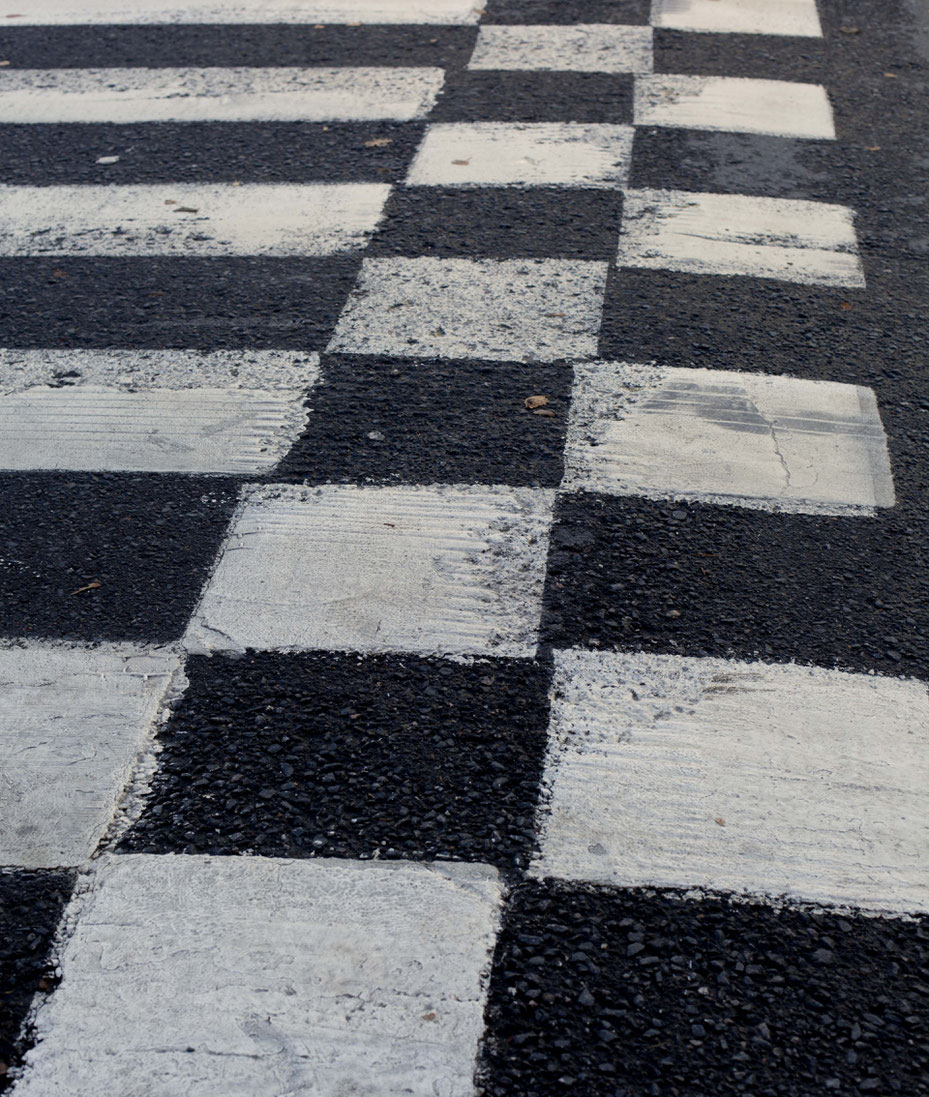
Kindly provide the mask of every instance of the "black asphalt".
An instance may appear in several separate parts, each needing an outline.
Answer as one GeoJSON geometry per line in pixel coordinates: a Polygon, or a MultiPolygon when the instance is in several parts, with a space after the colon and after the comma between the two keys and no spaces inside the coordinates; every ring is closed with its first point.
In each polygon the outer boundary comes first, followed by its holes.
{"type": "MultiPolygon", "coordinates": [[[[420,657],[256,654],[190,660],[191,687],[160,736],[163,755],[151,802],[121,848],[176,852],[448,858],[497,864],[512,888],[492,975],[481,1080],[487,1097],[693,1097],[929,1094],[929,986],[926,924],[661,894],[525,882],[545,740],[551,648],[564,646],[792,661],[929,679],[929,129],[929,19],[917,26],[909,0],[821,0],[822,41],[656,31],[656,71],[814,81],[826,85],[836,112],[838,142],[643,129],[636,133],[631,185],[798,198],[846,204],[855,210],[867,289],[836,290],[759,280],[611,269],[599,345],[602,358],[856,382],[872,387],[888,434],[898,505],[874,518],[831,518],[581,495],[560,498],[551,542],[540,659],[451,665],[420,657]]],[[[175,641],[181,636],[233,511],[237,479],[55,473],[0,475],[0,634],[11,639],[175,641]]],[[[274,476],[294,482],[559,484],[571,366],[322,356],[322,381],[308,396],[309,426],[274,476]],[[555,418],[533,417],[522,404],[534,392],[550,395],[555,418]]],[[[271,347],[323,352],[360,266],[361,254],[323,259],[0,259],[0,343],[16,347],[271,347]]],[[[620,75],[465,72],[476,28],[242,27],[2,28],[0,58],[14,67],[181,65],[436,65],[449,71],[433,120],[632,122],[632,79],[620,75]]],[[[0,183],[357,181],[400,183],[422,131],[422,123],[355,125],[0,126],[0,183]]],[[[369,256],[612,258],[622,201],[610,192],[410,189],[394,191],[369,256]]],[[[5,871],[0,877],[0,1059],[14,1061],[31,991],[50,985],[45,958],[72,876],[5,871]]],[[[645,0],[489,0],[485,21],[646,23],[645,0]]]]}

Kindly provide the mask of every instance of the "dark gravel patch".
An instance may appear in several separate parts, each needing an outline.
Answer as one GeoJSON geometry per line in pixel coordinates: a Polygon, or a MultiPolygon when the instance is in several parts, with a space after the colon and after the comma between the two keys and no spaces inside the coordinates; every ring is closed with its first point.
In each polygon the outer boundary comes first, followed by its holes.
{"type": "Polygon", "coordinates": [[[587,1097],[809,1097],[825,1094],[915,1095],[929,1092],[929,920],[906,922],[730,902],[726,897],[687,901],[663,893],[588,889],[547,883],[523,885],[512,896],[496,957],[487,1012],[489,1027],[480,1066],[486,1097],[530,1097],[558,1092],[587,1097]]]}
{"type": "Polygon", "coordinates": [[[264,856],[441,859],[487,862],[508,870],[524,866],[532,843],[534,810],[546,742],[550,667],[525,660],[487,660],[468,665],[412,655],[361,656],[324,652],[295,655],[249,652],[243,658],[197,657],[188,660],[189,688],[159,739],[163,748],[150,802],[122,845],[132,852],[235,854],[251,851],[264,856]]]}
{"type": "Polygon", "coordinates": [[[21,1030],[34,995],[39,991],[51,989],[55,981],[55,975],[47,969],[52,938],[73,888],[74,875],[66,872],[0,869],[0,1093],[9,1087],[8,1071],[18,1063],[28,1047],[28,1035],[21,1030]]]}

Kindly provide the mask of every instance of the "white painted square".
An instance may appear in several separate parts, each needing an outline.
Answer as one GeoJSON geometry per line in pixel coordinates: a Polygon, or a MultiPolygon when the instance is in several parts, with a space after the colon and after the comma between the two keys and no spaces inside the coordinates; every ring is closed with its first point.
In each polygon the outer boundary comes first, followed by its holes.
{"type": "Polygon", "coordinates": [[[0,864],[34,868],[78,866],[88,858],[105,834],[116,805],[180,661],[174,653],[119,644],[102,644],[96,647],[32,642],[0,648],[0,864]]]}
{"type": "Polygon", "coordinates": [[[62,953],[62,983],[37,1013],[37,1044],[29,1054],[17,1097],[126,1097],[143,1093],[149,1097],[270,1097],[349,1094],[360,1097],[474,1097],[473,1074],[482,1027],[487,975],[499,921],[503,892],[495,869],[481,865],[183,856],[126,855],[106,858],[89,879],[67,913],[76,926],[62,953]]]}
{"type": "Polygon", "coordinates": [[[289,487],[274,485],[249,489],[184,641],[190,650],[254,649],[389,651],[533,657],[536,648],[554,492],[501,486],[452,486],[360,488],[355,486],[289,487]]]}
{"type": "Polygon", "coordinates": [[[0,123],[117,123],[215,121],[313,121],[386,119],[403,121],[425,116],[433,107],[445,75],[439,68],[357,68],[232,67],[222,68],[7,69],[0,73],[0,123]]]}
{"type": "Polygon", "coordinates": [[[15,5],[14,0],[5,0],[4,7],[0,7],[0,18],[10,19],[10,25],[131,24],[380,24],[439,24],[464,25],[476,23],[480,17],[479,5],[473,0],[185,0],[34,0],[15,5]]]}
{"type": "Polygon", "coordinates": [[[618,260],[619,266],[703,274],[752,276],[797,283],[862,288],[866,284],[858,252],[852,210],[842,206],[815,202],[740,195],[629,188],[625,193],[618,260]]]}
{"type": "Polygon", "coordinates": [[[751,133],[810,139],[835,139],[835,133],[832,109],[825,88],[819,85],[783,81],[728,77],[687,76],[658,74],[635,79],[634,120],[636,125],[751,133]]]}
{"type": "Polygon", "coordinates": [[[178,350],[0,350],[0,470],[56,469],[206,474],[257,474],[269,471],[288,451],[307,423],[306,395],[318,378],[318,355],[286,351],[220,351],[207,354],[178,350]]]}
{"type": "Polygon", "coordinates": [[[576,24],[566,25],[484,25],[479,28],[477,41],[468,65],[471,70],[513,70],[595,72],[620,74],[652,72],[653,66],[653,32],[651,27],[607,24],[576,24]]]}
{"type": "Polygon", "coordinates": [[[533,865],[533,874],[620,886],[660,886],[731,891],[898,912],[929,910],[929,700],[924,683],[805,667],[640,654],[603,653],[574,650],[557,652],[549,752],[545,777],[551,797],[541,811],[541,858],[533,865]]]}
{"type": "Polygon", "coordinates": [[[490,260],[402,258],[364,260],[357,284],[340,317],[328,351],[418,357],[464,358],[529,362],[592,357],[596,355],[608,263],[546,259],[490,260]]]}
{"type": "Polygon", "coordinates": [[[189,257],[236,255],[323,256],[362,248],[380,220],[390,185],[363,183],[323,184],[244,184],[238,187],[228,184],[207,184],[0,186],[0,256],[82,255],[117,256],[171,255],[189,257]]]}
{"type": "Polygon", "coordinates": [[[688,31],[821,37],[822,33],[815,0],[652,0],[651,25],[688,31]]]}
{"type": "Polygon", "coordinates": [[[679,498],[792,512],[820,514],[873,514],[876,507],[893,507],[895,496],[886,439],[872,390],[862,386],[728,371],[653,367],[613,362],[577,363],[566,446],[563,489],[660,498],[679,498]]]}
{"type": "Polygon", "coordinates": [[[554,186],[614,188],[624,183],[628,177],[634,131],[633,127],[624,125],[563,123],[450,123],[429,126],[408,174],[407,185],[476,186],[554,186]]]}

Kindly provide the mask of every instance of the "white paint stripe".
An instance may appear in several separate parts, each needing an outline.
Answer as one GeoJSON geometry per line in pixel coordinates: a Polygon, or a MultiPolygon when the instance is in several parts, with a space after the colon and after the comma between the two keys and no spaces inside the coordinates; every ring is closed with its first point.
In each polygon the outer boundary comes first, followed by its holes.
{"type": "Polygon", "coordinates": [[[654,269],[666,269],[698,274],[743,275],[800,283],[863,288],[866,282],[858,255],[852,211],[842,206],[806,201],[735,195],[642,189],[626,191],[618,260],[620,266],[654,269]]]}
{"type": "Polygon", "coordinates": [[[480,5],[473,0],[224,0],[129,0],[30,0],[26,3],[6,0],[0,6],[0,19],[10,26],[26,25],[115,24],[356,24],[472,24],[478,22],[480,5]]]}
{"type": "Polygon", "coordinates": [[[821,37],[822,33],[815,0],[652,0],[652,26],[699,32],[748,33],[821,37]]]}
{"type": "Polygon", "coordinates": [[[635,124],[764,134],[802,138],[835,139],[832,109],[825,88],[818,85],[759,79],[669,75],[639,77],[635,83],[634,110],[635,124]]]}
{"type": "Polygon", "coordinates": [[[57,469],[229,474],[261,473],[270,469],[285,455],[307,422],[305,396],[318,377],[318,356],[281,352],[219,352],[207,355],[181,351],[30,351],[0,350],[0,469],[57,469]]]}
{"type": "Polygon", "coordinates": [[[925,870],[929,850],[929,706],[924,683],[809,668],[663,656],[564,651],[557,653],[550,747],[546,771],[552,799],[542,813],[541,859],[532,867],[535,874],[624,886],[701,887],[900,912],[929,910],[929,882],[925,870]]]}
{"type": "Polygon", "coordinates": [[[89,857],[105,833],[119,797],[174,674],[179,672],[180,660],[174,653],[122,644],[103,644],[93,647],[33,643],[0,647],[0,864],[39,868],[79,865],[89,857]]]}
{"type": "Polygon", "coordinates": [[[886,439],[872,390],[860,386],[727,371],[652,367],[611,362],[577,363],[566,447],[563,489],[664,498],[671,497],[803,513],[826,514],[873,514],[874,508],[894,505],[894,490],[886,439]]]}
{"type": "Polygon", "coordinates": [[[249,184],[240,186],[187,184],[96,186],[0,186],[0,256],[85,255],[116,256],[175,255],[187,257],[231,255],[322,256],[363,247],[380,218],[390,187],[382,184],[345,183],[332,185],[249,184]]]}
{"type": "Polygon", "coordinates": [[[262,649],[313,649],[533,656],[536,647],[553,492],[505,487],[453,486],[366,488],[333,485],[313,489],[273,485],[248,491],[184,641],[189,650],[262,649]]]}
{"type": "Polygon", "coordinates": [[[503,890],[494,869],[481,865],[217,857],[124,855],[104,859],[66,913],[75,930],[61,953],[62,982],[36,1016],[38,1042],[28,1056],[25,1075],[16,1087],[17,1097],[149,1094],[158,1097],[187,1093],[203,1097],[279,1097],[284,1094],[350,1094],[361,1097],[472,1097],[475,1061],[483,1026],[485,983],[499,921],[503,890]]]}
{"type": "Polygon", "coordinates": [[[409,259],[364,260],[358,283],[343,311],[328,349],[334,351],[419,357],[469,358],[531,362],[595,356],[607,273],[607,263],[552,260],[474,260],[417,258],[409,259]]]}
{"type": "Polygon", "coordinates": [[[91,122],[110,123],[220,121],[317,121],[386,119],[403,121],[425,116],[432,109],[445,77],[441,68],[133,68],[111,69],[4,70],[0,75],[0,124],[91,122]]]}
{"type": "Polygon", "coordinates": [[[563,123],[456,123],[432,125],[428,128],[407,176],[408,185],[481,186],[557,186],[613,188],[624,183],[628,177],[634,131],[631,126],[563,123]]]}
{"type": "Polygon", "coordinates": [[[480,27],[476,44],[468,65],[469,69],[494,70],[573,71],[615,73],[651,73],[653,66],[652,27],[601,24],[576,24],[572,25],[530,25],[526,26],[486,25],[480,27]]]}

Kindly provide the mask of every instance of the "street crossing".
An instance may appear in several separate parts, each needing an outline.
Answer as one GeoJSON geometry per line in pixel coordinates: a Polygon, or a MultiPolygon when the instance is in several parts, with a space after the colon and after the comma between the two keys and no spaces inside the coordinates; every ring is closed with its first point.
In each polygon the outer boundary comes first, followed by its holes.
{"type": "Polygon", "coordinates": [[[807,165],[869,154],[845,134],[854,81],[833,87],[831,54],[857,38],[823,0],[598,0],[584,7],[517,0],[259,0],[181,5],[144,0],[39,0],[0,12],[0,129],[34,150],[57,141],[54,181],[0,173],[0,267],[20,303],[0,309],[0,484],[6,503],[0,574],[9,591],[0,627],[0,898],[47,887],[51,899],[9,922],[47,961],[0,956],[19,1003],[1,1018],[7,1083],[16,1097],[345,1094],[525,1097],[572,1090],[593,1097],[762,1093],[918,1092],[929,1067],[888,1021],[881,1051],[854,1035],[812,1037],[802,1070],[792,1038],[834,999],[880,1014],[889,981],[919,1039],[929,1021],[924,986],[929,730],[922,609],[892,573],[923,484],[893,425],[902,413],[891,362],[839,351],[838,327],[884,298],[895,257],[877,244],[864,186],[807,165]],[[40,67],[31,31],[116,34],[111,66],[40,67]],[[255,63],[260,36],[276,27],[333,38],[296,63],[255,63]],[[757,147],[787,166],[776,188],[730,182],[757,147]],[[159,34],[203,36],[199,63],[166,66],[159,34]],[[709,148],[727,168],[683,187],[678,172],[709,148]],[[234,60],[219,57],[211,30],[243,36],[234,60]],[[745,938],[743,960],[709,959],[716,945],[745,938]],[[792,985],[817,988],[784,1007],[785,955],[792,985]],[[654,155],[662,140],[684,142],[679,162],[654,155]],[[792,942],[814,923],[820,935],[794,959],[792,942]],[[717,60],[673,67],[680,48],[717,60]],[[873,959],[853,976],[855,948],[873,959]]]}

